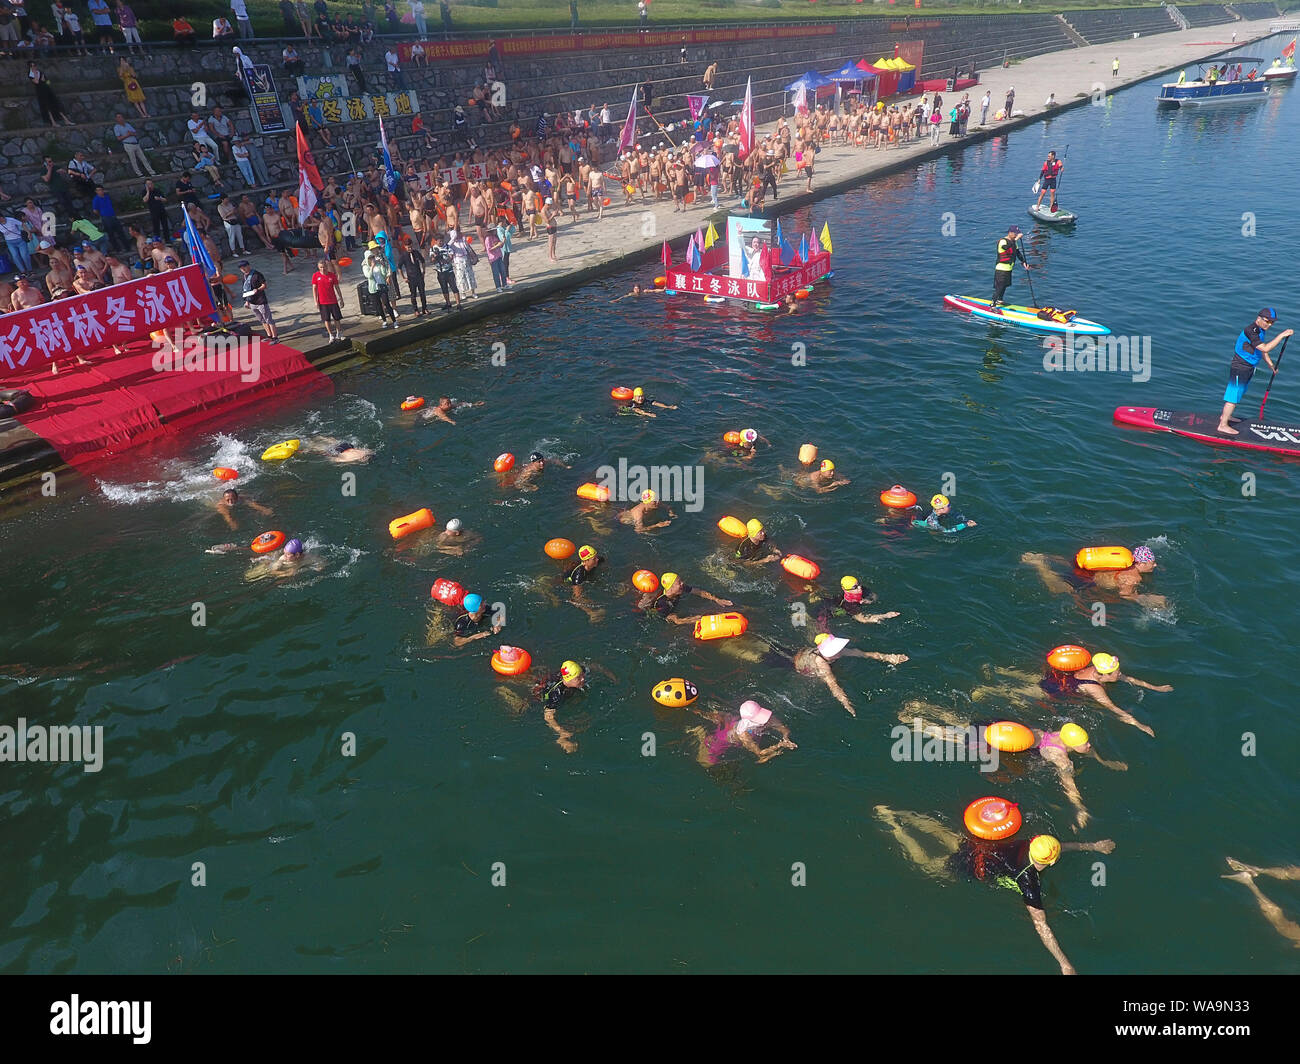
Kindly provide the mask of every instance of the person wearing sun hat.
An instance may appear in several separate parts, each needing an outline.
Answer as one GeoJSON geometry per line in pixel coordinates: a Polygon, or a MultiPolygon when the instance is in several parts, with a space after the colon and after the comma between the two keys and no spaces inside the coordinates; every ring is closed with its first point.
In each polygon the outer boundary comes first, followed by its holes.
{"type": "Polygon", "coordinates": [[[689,709],[710,723],[712,727],[693,727],[686,730],[700,742],[697,757],[700,764],[710,767],[718,763],[731,747],[740,746],[752,754],[760,765],[789,750],[797,749],[797,745],[791,741],[788,727],[772,715],[772,711],[750,699],[739,706],[738,715],[721,710],[689,709]],[[763,747],[759,742],[767,731],[776,732],[780,737],[776,743],[763,747]]]}
{"type": "Polygon", "coordinates": [[[1110,853],[1116,848],[1113,840],[1063,843],[1054,836],[1045,834],[996,840],[976,839],[964,833],[960,834],[930,815],[876,805],[874,817],[887,827],[909,860],[931,876],[947,878],[970,879],[1017,892],[1043,945],[1058,963],[1062,974],[1077,974],[1075,969],[1057,941],[1047,921],[1042,895],[1041,872],[1055,865],[1064,851],[1110,853]]]}
{"type": "Polygon", "coordinates": [[[632,525],[635,530],[640,532],[667,527],[677,515],[669,507],[664,507],[667,513],[667,519],[651,524],[646,524],[645,520],[656,512],[661,505],[658,495],[655,491],[648,489],[641,493],[640,501],[628,509],[619,513],[618,518],[621,523],[632,525]]]}
{"type": "Polygon", "coordinates": [[[850,647],[848,639],[825,632],[818,634],[814,640],[814,645],[818,653],[829,662],[842,657],[854,657],[880,661],[893,665],[902,664],[910,659],[904,654],[889,654],[865,651],[850,647]]]}
{"type": "Polygon", "coordinates": [[[703,615],[694,615],[687,617],[677,616],[676,611],[681,603],[682,595],[695,594],[723,608],[731,607],[733,602],[718,597],[702,589],[686,584],[675,572],[664,572],[660,578],[658,590],[642,594],[637,607],[643,610],[653,610],[670,622],[679,625],[695,623],[703,615]]]}

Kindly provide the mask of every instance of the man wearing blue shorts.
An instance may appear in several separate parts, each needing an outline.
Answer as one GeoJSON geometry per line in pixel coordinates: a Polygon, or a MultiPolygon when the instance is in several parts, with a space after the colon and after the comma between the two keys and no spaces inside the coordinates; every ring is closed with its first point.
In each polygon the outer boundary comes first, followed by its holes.
{"type": "Polygon", "coordinates": [[[1291,329],[1285,329],[1271,340],[1267,340],[1267,332],[1277,320],[1277,313],[1272,307],[1260,310],[1255,320],[1238,335],[1229,369],[1229,380],[1224,395],[1224,406],[1217,430],[1222,434],[1237,435],[1239,431],[1231,427],[1230,420],[1235,407],[1243,398],[1261,357],[1265,360],[1271,371],[1276,373],[1276,365],[1268,355],[1274,347],[1293,333],[1291,329]]]}

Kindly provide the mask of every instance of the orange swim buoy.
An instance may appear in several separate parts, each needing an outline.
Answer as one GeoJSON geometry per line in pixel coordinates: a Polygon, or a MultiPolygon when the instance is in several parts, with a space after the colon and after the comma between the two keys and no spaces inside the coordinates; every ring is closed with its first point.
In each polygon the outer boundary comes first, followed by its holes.
{"type": "Polygon", "coordinates": [[[408,396],[401,404],[401,411],[412,411],[420,409],[425,405],[425,398],[417,396],[408,396]]]}
{"type": "Polygon", "coordinates": [[[607,207],[611,205],[611,201],[609,197],[604,197],[602,203],[603,206],[607,207]]]}
{"type": "Polygon", "coordinates": [[[815,580],[820,574],[820,567],[811,561],[801,556],[791,554],[784,557],[780,563],[783,569],[792,575],[805,580],[815,580]]]}
{"type": "Polygon", "coordinates": [[[279,549],[287,541],[284,532],[273,530],[262,533],[251,542],[251,550],[257,554],[264,554],[279,549]]]}
{"type": "Polygon", "coordinates": [[[1001,721],[986,726],[984,733],[985,741],[992,748],[1005,752],[1022,752],[1030,749],[1036,744],[1032,730],[1016,722],[1001,721]]]}
{"type": "Polygon", "coordinates": [[[993,840],[1009,838],[1018,831],[1022,823],[1022,818],[1017,806],[1013,803],[1001,798],[991,796],[978,799],[969,804],[964,811],[963,822],[972,835],[982,839],[993,840]]]}
{"type": "Polygon", "coordinates": [[[813,464],[817,460],[818,454],[818,449],[816,445],[809,443],[801,445],[798,454],[798,461],[805,466],[813,464]]]}
{"type": "Polygon", "coordinates": [[[694,638],[705,641],[739,636],[747,630],[748,620],[740,613],[730,612],[730,613],[710,615],[701,617],[694,626],[694,638]]]}
{"type": "Polygon", "coordinates": [[[880,494],[880,500],[885,506],[897,509],[908,508],[915,505],[917,501],[917,496],[900,485],[895,485],[880,494]]]}
{"type": "Polygon", "coordinates": [[[739,445],[743,443],[743,438],[741,432],[736,430],[731,430],[724,433],[723,438],[724,443],[731,445],[739,445]]]}
{"type": "Polygon", "coordinates": [[[524,673],[531,667],[532,661],[530,654],[521,648],[502,645],[491,657],[491,666],[498,674],[510,676],[524,673]]]}
{"type": "Polygon", "coordinates": [[[544,545],[544,552],[554,560],[564,560],[572,556],[576,549],[575,545],[572,541],[562,538],[553,538],[544,545]]]}
{"type": "Polygon", "coordinates": [[[400,539],[414,532],[432,527],[434,523],[434,516],[430,509],[423,508],[414,512],[395,519],[388,524],[390,535],[393,539],[400,539]]]}
{"type": "Polygon", "coordinates": [[[466,594],[465,589],[456,582],[443,578],[439,578],[433,583],[430,593],[431,597],[445,605],[453,607],[460,607],[466,594]]]}
{"type": "Polygon", "coordinates": [[[610,501],[610,492],[607,487],[601,486],[589,482],[581,485],[576,489],[576,495],[581,498],[593,501],[604,503],[610,501]]]}
{"type": "Polygon", "coordinates": [[[500,454],[494,461],[493,466],[495,472],[500,473],[505,473],[512,469],[515,464],[515,456],[511,453],[508,452],[500,454]]]}
{"type": "Polygon", "coordinates": [[[717,523],[717,527],[727,535],[736,538],[744,538],[747,534],[747,528],[744,522],[732,516],[728,515],[720,519],[717,523]]]}
{"type": "Polygon", "coordinates": [[[611,398],[621,401],[629,400],[633,398],[633,390],[623,386],[613,387],[610,392],[611,398]]]}
{"type": "Polygon", "coordinates": [[[1129,549],[1121,546],[1088,547],[1076,552],[1075,563],[1078,568],[1089,572],[1126,569],[1133,565],[1133,555],[1129,549]]]}
{"type": "Polygon", "coordinates": [[[218,479],[224,481],[230,481],[238,478],[239,474],[237,470],[226,467],[217,467],[212,470],[213,475],[218,479]]]}
{"type": "Polygon", "coordinates": [[[795,292],[794,295],[796,300],[804,300],[808,298],[810,294],[807,290],[801,289],[795,292]]]}
{"type": "Polygon", "coordinates": [[[658,276],[653,279],[654,288],[662,288],[666,286],[667,280],[666,276],[658,276]]]}
{"type": "Polygon", "coordinates": [[[632,581],[635,588],[644,593],[651,593],[659,589],[660,584],[657,575],[649,570],[642,569],[637,571],[633,574],[632,581]]]}
{"type": "Polygon", "coordinates": [[[1049,666],[1063,672],[1075,672],[1088,666],[1091,662],[1092,656],[1090,652],[1082,646],[1074,645],[1063,645],[1055,648],[1047,654],[1047,661],[1049,666]]]}
{"type": "Polygon", "coordinates": [[[342,268],[350,267],[353,263],[352,258],[344,256],[338,260],[338,266],[342,268]]]}

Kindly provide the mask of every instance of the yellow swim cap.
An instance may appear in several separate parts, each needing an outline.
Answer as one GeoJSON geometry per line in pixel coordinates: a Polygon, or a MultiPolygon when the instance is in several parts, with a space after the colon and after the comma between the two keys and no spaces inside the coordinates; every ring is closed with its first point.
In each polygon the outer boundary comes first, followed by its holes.
{"type": "Polygon", "coordinates": [[[1029,850],[1029,857],[1036,863],[1050,866],[1056,863],[1061,853],[1061,844],[1055,837],[1048,835],[1038,835],[1031,839],[1029,850]]]}
{"type": "Polygon", "coordinates": [[[820,464],[820,472],[833,472],[835,468],[834,462],[828,459],[823,459],[820,464]]]}
{"type": "Polygon", "coordinates": [[[763,531],[764,527],[761,521],[755,518],[749,520],[746,524],[747,533],[751,536],[763,531]]]}
{"type": "Polygon", "coordinates": [[[578,555],[579,559],[582,561],[588,560],[596,556],[596,549],[589,545],[584,545],[579,548],[578,555]]]}
{"type": "Polygon", "coordinates": [[[582,666],[578,663],[572,660],[567,660],[562,663],[560,672],[562,677],[567,678],[582,677],[584,671],[582,666]]]}
{"type": "Polygon", "coordinates": [[[661,587],[664,592],[668,592],[677,582],[679,578],[677,573],[667,572],[661,575],[660,580],[661,587]]]}
{"type": "Polygon", "coordinates": [[[851,590],[857,587],[859,583],[858,579],[853,576],[843,576],[840,582],[841,589],[846,591],[851,590]]]}
{"type": "Polygon", "coordinates": [[[1059,732],[1060,741],[1069,748],[1077,748],[1088,744],[1089,740],[1088,733],[1080,726],[1071,722],[1064,725],[1059,732]]]}
{"type": "Polygon", "coordinates": [[[635,397],[644,396],[644,389],[639,386],[633,389],[633,396],[635,397]]]}
{"type": "Polygon", "coordinates": [[[827,639],[829,638],[829,633],[819,633],[814,640],[814,645],[818,646],[827,639]]]}
{"type": "Polygon", "coordinates": [[[647,489],[641,493],[641,502],[643,503],[650,504],[657,503],[658,498],[655,492],[651,489],[647,489]]]}
{"type": "Polygon", "coordinates": [[[932,508],[936,509],[940,507],[949,505],[950,501],[947,497],[941,494],[935,494],[932,498],[930,503],[932,508]]]}
{"type": "Polygon", "coordinates": [[[1116,656],[1105,653],[1098,653],[1093,655],[1091,662],[1092,666],[1101,674],[1108,675],[1119,671],[1119,662],[1116,656]]]}

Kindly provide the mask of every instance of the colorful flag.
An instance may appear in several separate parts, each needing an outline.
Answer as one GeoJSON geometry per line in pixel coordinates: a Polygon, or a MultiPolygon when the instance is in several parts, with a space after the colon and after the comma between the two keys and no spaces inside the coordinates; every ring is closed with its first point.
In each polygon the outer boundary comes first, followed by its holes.
{"type": "Polygon", "coordinates": [[[806,235],[801,236],[801,241],[799,249],[799,261],[806,263],[808,258],[808,240],[806,235]]]}
{"type": "Polygon", "coordinates": [[[749,278],[749,266],[748,268],[749,255],[748,251],[742,244],[740,258],[740,270],[742,278],[749,278]]]}
{"type": "Polygon", "coordinates": [[[666,271],[672,269],[672,255],[670,247],[666,240],[662,247],[661,260],[666,271]]]}
{"type": "Polygon", "coordinates": [[[389,149],[382,117],[379,118],[380,137],[380,144],[385,170],[385,176],[384,183],[389,192],[393,193],[396,189],[398,181],[393,165],[389,149]]]}
{"type": "Polygon", "coordinates": [[[831,238],[829,231],[828,223],[824,223],[819,239],[821,246],[828,254],[833,252],[831,238]]]}
{"type": "Polygon", "coordinates": [[[801,81],[797,83],[793,99],[794,108],[797,114],[806,114],[808,111],[807,96],[807,88],[805,83],[801,81]]]}
{"type": "Polygon", "coordinates": [[[626,120],[619,141],[617,150],[620,154],[632,146],[635,140],[635,133],[637,120],[636,109],[637,92],[634,86],[626,120]]]}
{"type": "Polygon", "coordinates": [[[1290,58],[1294,56],[1296,51],[1296,37],[1292,41],[1282,49],[1282,56],[1286,58],[1290,58]]]}
{"type": "Polygon", "coordinates": [[[747,85],[743,105],[739,119],[739,143],[738,158],[742,160],[753,150],[754,142],[754,120],[752,98],[752,77],[747,80],[747,85]]]}
{"type": "Polygon", "coordinates": [[[712,248],[720,236],[710,221],[705,235],[704,246],[706,250],[712,248]]]}
{"type": "Polygon", "coordinates": [[[708,95],[691,95],[687,94],[686,99],[688,104],[691,120],[694,121],[699,120],[710,98],[708,95]]]}
{"type": "Polygon", "coordinates": [[[304,133],[300,124],[295,124],[297,153],[300,170],[305,170],[311,182],[312,186],[318,189],[323,189],[323,182],[304,133]]]}
{"type": "Polygon", "coordinates": [[[300,177],[298,191],[298,220],[300,225],[305,222],[317,205],[316,189],[324,186],[300,124],[296,126],[296,136],[300,177]]]}
{"type": "Polygon", "coordinates": [[[697,272],[701,269],[702,258],[700,249],[693,236],[687,251],[688,262],[692,270],[697,272]]]}
{"type": "Polygon", "coordinates": [[[200,237],[188,212],[182,209],[185,219],[184,238],[189,250],[193,262],[202,266],[205,272],[205,276],[210,278],[218,271],[200,237]]]}
{"type": "Polygon", "coordinates": [[[793,256],[794,249],[785,238],[782,232],[779,219],[778,218],[776,225],[775,237],[778,248],[780,249],[782,262],[784,263],[786,255],[793,256]]]}

